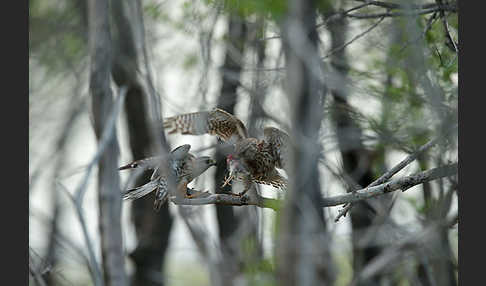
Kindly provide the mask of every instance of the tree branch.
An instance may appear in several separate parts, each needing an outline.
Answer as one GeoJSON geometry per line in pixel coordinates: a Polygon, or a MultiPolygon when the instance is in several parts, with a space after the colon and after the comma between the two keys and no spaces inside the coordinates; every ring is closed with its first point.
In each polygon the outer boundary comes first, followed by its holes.
{"type": "MultiPolygon", "coordinates": [[[[419,148],[413,153],[408,156],[395,166],[376,180],[369,185],[368,188],[371,187],[376,186],[385,182],[417,158],[423,153],[430,148],[436,144],[437,144],[440,139],[451,131],[457,129],[457,125],[451,128],[444,134],[440,135],[436,138],[423,145],[419,148]]],[[[335,223],[342,217],[346,215],[349,210],[353,207],[353,204],[348,204],[344,208],[340,210],[336,218],[335,219],[335,223]]]]}
{"type": "Polygon", "coordinates": [[[346,17],[354,18],[359,19],[369,19],[385,17],[411,16],[415,16],[428,14],[433,13],[440,11],[444,11],[457,12],[457,6],[454,2],[452,4],[421,9],[415,9],[410,11],[404,10],[397,12],[389,12],[389,11],[381,13],[367,14],[345,14],[346,17]]]}
{"type": "MultiPolygon", "coordinates": [[[[457,173],[457,162],[446,166],[439,167],[425,171],[377,185],[368,187],[354,192],[336,196],[322,198],[322,207],[329,207],[356,202],[399,190],[405,191],[414,186],[437,179],[444,177],[452,176],[457,173]]],[[[255,193],[243,196],[239,196],[234,194],[214,194],[207,192],[200,192],[196,198],[171,198],[173,203],[179,205],[206,205],[210,204],[238,206],[252,205],[264,208],[269,208],[278,211],[282,203],[282,200],[263,197],[255,193]]],[[[195,192],[189,188],[188,193],[195,192]]]]}

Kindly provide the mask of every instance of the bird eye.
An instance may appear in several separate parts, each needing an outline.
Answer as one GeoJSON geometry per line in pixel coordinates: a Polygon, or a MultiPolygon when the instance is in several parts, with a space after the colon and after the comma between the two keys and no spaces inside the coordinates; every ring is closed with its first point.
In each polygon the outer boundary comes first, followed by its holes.
{"type": "Polygon", "coordinates": [[[135,168],[139,165],[137,163],[133,163],[131,166],[133,168],[135,168]]]}

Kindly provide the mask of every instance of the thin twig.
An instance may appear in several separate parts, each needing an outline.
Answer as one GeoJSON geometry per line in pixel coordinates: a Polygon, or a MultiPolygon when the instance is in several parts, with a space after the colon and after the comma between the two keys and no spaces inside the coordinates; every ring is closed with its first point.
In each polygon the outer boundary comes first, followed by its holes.
{"type": "MultiPolygon", "coordinates": [[[[452,37],[447,20],[444,10],[440,10],[440,14],[441,18],[444,28],[446,36],[450,44],[448,47],[457,53],[458,53],[458,48],[456,43],[452,37]]],[[[442,6],[443,4],[442,0],[436,0],[436,2],[437,4],[442,6]]]]}
{"type": "Polygon", "coordinates": [[[47,285],[45,281],[41,272],[42,270],[41,270],[39,265],[35,265],[35,260],[32,255],[33,250],[29,247],[29,272],[32,277],[37,285],[41,286],[45,286],[47,285]]]}
{"type": "Polygon", "coordinates": [[[377,27],[385,18],[386,17],[381,17],[377,22],[372,25],[367,29],[361,33],[352,38],[352,39],[339,47],[336,48],[327,53],[322,59],[325,59],[329,57],[333,54],[343,49],[368,33],[377,27]]]}
{"type": "Polygon", "coordinates": [[[84,217],[82,206],[81,207],[82,201],[77,200],[61,182],[57,182],[58,186],[65,192],[72,202],[75,208],[78,219],[82,228],[82,232],[85,239],[87,249],[90,263],[89,264],[90,271],[93,279],[94,285],[104,285],[100,267],[96,260],[95,254],[94,252],[94,248],[91,242],[84,217]]]}
{"type": "Polygon", "coordinates": [[[418,37],[414,40],[413,41],[411,40],[405,43],[399,51],[399,53],[404,52],[402,51],[412,43],[420,40],[426,35],[427,31],[431,28],[437,17],[437,12],[433,14],[432,14],[427,21],[426,27],[425,27],[423,32],[421,33],[419,37],[418,37]]]}

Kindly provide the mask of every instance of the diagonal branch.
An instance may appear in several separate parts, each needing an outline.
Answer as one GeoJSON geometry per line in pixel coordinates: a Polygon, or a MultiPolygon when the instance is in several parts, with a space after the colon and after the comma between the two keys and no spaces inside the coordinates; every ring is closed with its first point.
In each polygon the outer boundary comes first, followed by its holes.
{"type": "Polygon", "coordinates": [[[344,16],[357,19],[369,19],[385,17],[413,16],[423,15],[438,12],[448,11],[453,12],[457,12],[457,5],[454,3],[450,4],[441,6],[437,6],[429,8],[410,10],[404,10],[397,12],[389,12],[389,11],[381,13],[367,14],[347,14],[344,16]]]}
{"type": "MultiPolygon", "coordinates": [[[[444,134],[440,135],[434,139],[425,144],[420,147],[413,153],[408,156],[395,166],[376,180],[369,185],[368,187],[376,186],[385,182],[401,170],[408,165],[422,154],[429,149],[439,142],[439,140],[449,132],[455,129],[457,126],[453,126],[453,128],[451,128],[444,134]]],[[[353,207],[353,204],[347,204],[344,208],[340,210],[336,218],[335,219],[335,223],[342,217],[346,215],[349,210],[353,207]]]]}
{"type": "Polygon", "coordinates": [[[357,35],[347,42],[343,44],[343,45],[332,50],[327,53],[323,58],[324,59],[329,57],[333,54],[343,49],[347,46],[351,44],[355,41],[362,37],[373,30],[374,29],[385,19],[385,16],[383,16],[376,22],[364,31],[357,35]]]}
{"type": "MultiPolygon", "coordinates": [[[[437,179],[450,176],[457,174],[457,163],[451,164],[421,172],[384,183],[368,187],[354,192],[336,196],[322,198],[322,207],[328,207],[353,203],[399,190],[405,191],[414,186],[437,179]]],[[[279,210],[282,200],[263,197],[255,193],[247,196],[239,196],[232,194],[212,194],[208,192],[203,192],[196,198],[189,199],[187,198],[173,198],[172,203],[179,205],[206,205],[210,204],[239,206],[252,205],[264,208],[269,208],[275,210],[279,210]]]]}
{"type": "MultiPolygon", "coordinates": [[[[450,45],[448,47],[457,53],[458,53],[458,48],[456,43],[452,37],[444,10],[440,10],[440,14],[441,18],[444,28],[445,35],[448,40],[450,45]]],[[[436,0],[436,3],[439,5],[444,5],[442,0],[436,0]]]]}

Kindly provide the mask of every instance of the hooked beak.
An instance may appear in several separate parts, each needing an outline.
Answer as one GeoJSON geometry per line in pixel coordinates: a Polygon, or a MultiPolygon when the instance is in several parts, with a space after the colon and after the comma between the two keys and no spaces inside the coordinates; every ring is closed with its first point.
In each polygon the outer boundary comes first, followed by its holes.
{"type": "Polygon", "coordinates": [[[122,170],[136,168],[137,166],[136,164],[132,163],[125,165],[118,168],[118,170],[122,170]]]}

